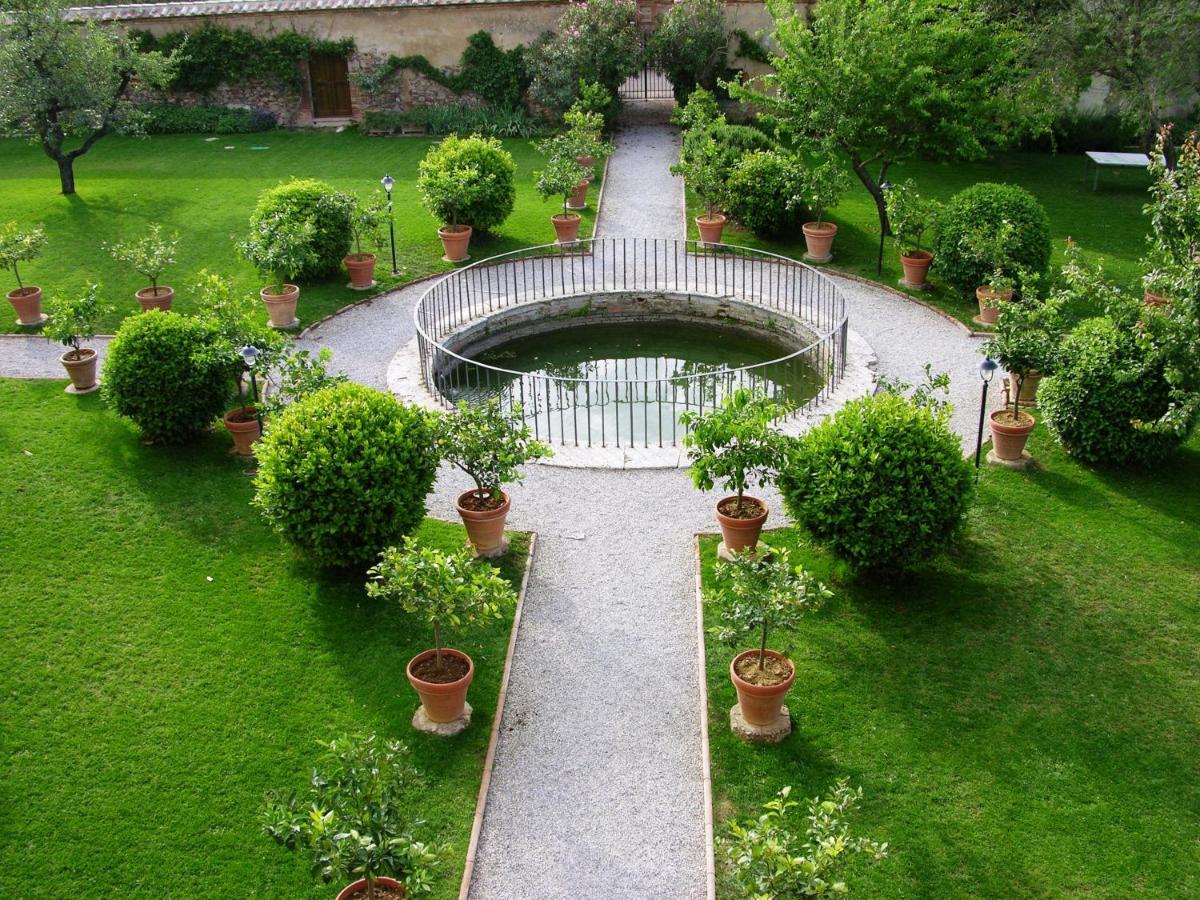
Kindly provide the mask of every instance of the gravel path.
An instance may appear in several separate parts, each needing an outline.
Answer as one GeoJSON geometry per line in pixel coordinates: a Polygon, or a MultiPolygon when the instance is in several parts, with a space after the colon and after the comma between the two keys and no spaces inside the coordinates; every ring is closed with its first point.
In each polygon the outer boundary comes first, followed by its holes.
{"type": "Polygon", "coordinates": [[[609,161],[597,237],[627,237],[685,239],[682,179],[670,174],[670,166],[679,161],[680,131],[673,126],[661,124],[629,125],[618,132],[615,152],[609,161]]]}
{"type": "MultiPolygon", "coordinates": [[[[0,338],[0,377],[51,379],[66,380],[66,374],[60,360],[65,348],[39,334],[2,334],[0,338]]],[[[110,337],[97,337],[86,342],[85,346],[96,349],[102,366],[110,337]]]]}

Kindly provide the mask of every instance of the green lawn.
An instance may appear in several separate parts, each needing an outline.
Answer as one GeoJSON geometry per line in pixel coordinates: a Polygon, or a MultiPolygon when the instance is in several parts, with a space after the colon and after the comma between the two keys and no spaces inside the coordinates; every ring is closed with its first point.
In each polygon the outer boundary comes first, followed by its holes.
{"type": "MultiPolygon", "coordinates": [[[[292,177],[313,177],[364,196],[381,188],[378,180],[388,172],[398,181],[394,190],[399,279],[391,279],[388,245],[378,249],[382,288],[452,268],[444,262],[436,224],[420,203],[415,184],[418,165],[434,138],[370,138],[355,132],[277,131],[206,139],[203,135],[105,138],[76,163],[78,194],[70,198],[60,195],[56,167],[34,145],[14,139],[0,139],[0,188],[4,198],[0,220],[45,225],[48,241],[43,258],[21,268],[24,280],[41,285],[48,295],[76,291],[89,282],[99,282],[116,312],[101,324],[110,332],[124,316],[139,309],[132,295],[145,281],[113,260],[103,246],[141,235],[149,223],[159,222],[181,237],[177,265],[162,280],[176,288],[175,309],[195,310],[193,287],[202,268],[226,274],[242,289],[257,293],[262,279],[235,251],[260,191],[292,177]]],[[[531,173],[544,162],[527,140],[505,140],[518,165],[516,209],[494,238],[472,237],[473,259],[554,241],[550,218],[556,205],[535,195],[531,173]]],[[[306,325],[364,296],[347,288],[344,274],[322,284],[303,284],[298,315],[306,325]]],[[[599,184],[592,187],[580,234],[590,236],[599,184]]],[[[17,331],[11,315],[0,317],[0,330],[17,331]]]]}
{"type": "MultiPolygon", "coordinates": [[[[731,649],[710,642],[707,660],[717,834],[731,814],[744,817],[786,783],[804,798],[823,791],[839,775],[864,788],[865,802],[854,822],[855,831],[892,844],[892,857],[880,863],[856,862],[848,877],[853,892],[864,897],[1200,897],[1200,604],[1200,435],[1172,461],[1146,473],[1093,470],[1076,464],[1039,431],[1030,446],[1041,467],[1031,474],[985,469],[965,547],[908,577],[856,582],[794,529],[770,532],[767,541],[786,546],[832,588],[836,598],[791,636],[777,632],[769,643],[792,653],[799,672],[788,701],[796,727],[790,737],[776,747],[751,747],[730,736],[727,715],[736,698],[727,673],[731,649]]],[[[704,578],[711,578],[715,538],[702,541],[704,578]]],[[[733,896],[726,872],[720,873],[721,896],[733,896]]]]}
{"type": "MultiPolygon", "coordinates": [[[[62,383],[0,381],[0,522],[1,716],[5,724],[0,762],[0,794],[6,812],[0,840],[0,896],[333,897],[338,886],[313,885],[306,862],[260,834],[257,817],[267,789],[303,789],[320,741],[343,731],[372,731],[407,742],[425,776],[412,796],[413,813],[429,822],[423,834],[453,843],[453,854],[442,864],[436,897],[457,896],[512,620],[453,637],[476,661],[473,726],[459,738],[440,739],[414,732],[409,723],[418,701],[404,677],[407,660],[431,643],[425,629],[394,609],[366,599],[361,578],[340,579],[321,574],[290,554],[249,505],[252,487],[221,431],[191,449],[149,448],[95,396],[67,397],[62,383]]],[[[461,526],[427,520],[420,539],[448,548],[465,540],[461,526]]],[[[516,534],[513,551],[500,568],[518,584],[529,542],[516,534]]]]}
{"type": "MultiPolygon", "coordinates": [[[[1078,154],[1005,153],[985,161],[949,165],[911,162],[894,166],[888,173],[893,184],[911,177],[924,195],[945,201],[964,188],[981,181],[1013,183],[1030,190],[1047,209],[1054,240],[1053,269],[1061,264],[1067,236],[1078,241],[1087,259],[1103,262],[1107,272],[1120,282],[1138,286],[1142,273],[1138,262],[1145,249],[1145,237],[1149,227],[1141,208],[1148,201],[1149,174],[1134,170],[1103,170],[1099,191],[1092,190],[1090,173],[1085,180],[1084,158],[1078,154]]],[[[839,226],[830,267],[872,279],[897,288],[902,274],[896,244],[890,240],[885,244],[883,274],[876,274],[879,242],[878,216],[872,199],[855,177],[839,206],[828,217],[839,226]]],[[[965,295],[938,280],[936,261],[930,275],[933,290],[908,293],[940,308],[969,325],[979,310],[973,294],[965,295]]],[[[727,226],[723,239],[726,243],[760,248],[800,259],[806,247],[801,233],[774,240],[762,239],[736,226],[727,226]]],[[[693,196],[689,196],[689,237],[699,238],[693,217],[703,211],[693,196]]],[[[1075,316],[1088,315],[1088,309],[1075,309],[1075,316]]]]}

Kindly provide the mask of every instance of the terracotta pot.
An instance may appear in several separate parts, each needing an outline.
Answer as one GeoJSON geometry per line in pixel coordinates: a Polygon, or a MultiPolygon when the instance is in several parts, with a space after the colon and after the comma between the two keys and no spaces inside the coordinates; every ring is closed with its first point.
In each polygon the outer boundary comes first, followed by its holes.
{"type": "Polygon", "coordinates": [[[1010,301],[1013,296],[1013,289],[1007,289],[1000,291],[996,291],[987,285],[976,288],[976,295],[980,311],[979,321],[988,324],[994,324],[998,321],[1000,304],[1010,301]]]}
{"type": "Polygon", "coordinates": [[[413,675],[413,667],[424,660],[435,655],[437,651],[432,649],[424,651],[411,659],[407,668],[407,676],[410,683],[419,696],[427,717],[432,721],[441,723],[452,722],[462,716],[469,686],[474,674],[473,661],[466,653],[454,649],[442,648],[443,657],[458,657],[468,664],[468,673],[456,681],[444,684],[440,684],[424,681],[413,675]]]}
{"type": "Polygon", "coordinates": [[[557,214],[552,217],[552,223],[556,232],[557,242],[561,244],[577,242],[582,218],[577,214],[557,214]]]}
{"type": "Polygon", "coordinates": [[[97,386],[97,365],[98,359],[97,352],[90,348],[82,348],[79,352],[79,358],[71,358],[76,351],[70,350],[60,356],[60,361],[64,367],[72,383],[72,387],[77,394],[89,391],[97,386]]]}
{"type": "Polygon", "coordinates": [[[594,158],[592,156],[584,155],[578,155],[575,159],[578,164],[586,168],[590,169],[594,166],[595,162],[594,158]]]}
{"type": "MultiPolygon", "coordinates": [[[[362,898],[367,896],[367,879],[360,879],[343,888],[337,896],[335,900],[354,900],[354,898],[362,898]]],[[[385,887],[404,893],[405,889],[402,883],[390,877],[381,876],[375,879],[376,887],[385,887]]]]}
{"type": "Polygon", "coordinates": [[[802,230],[805,238],[807,249],[806,257],[811,261],[826,262],[832,259],[831,248],[838,229],[835,224],[824,222],[820,224],[810,222],[802,224],[802,230]]]}
{"type": "Polygon", "coordinates": [[[375,286],[374,273],[377,259],[374,254],[351,254],[344,257],[343,262],[350,276],[350,282],[349,287],[356,290],[367,290],[375,286]]]}
{"type": "Polygon", "coordinates": [[[696,217],[695,221],[700,233],[702,244],[715,244],[720,243],[723,230],[728,219],[724,214],[718,213],[711,217],[704,215],[696,217]]]}
{"type": "Polygon", "coordinates": [[[460,262],[469,259],[467,251],[473,231],[472,227],[463,225],[456,228],[452,226],[440,228],[438,233],[443,245],[444,252],[443,261],[460,262]]]}
{"type": "Polygon", "coordinates": [[[748,724],[760,726],[770,725],[780,717],[782,704],[795,679],[795,667],[779,653],[768,649],[765,655],[787,663],[791,670],[791,674],[786,680],[776,685],[762,686],[745,681],[736,674],[736,666],[739,661],[748,656],[757,656],[759,650],[751,650],[738,654],[730,663],[730,676],[738,696],[738,702],[743,718],[748,724]]]}
{"type": "Polygon", "coordinates": [[[237,408],[226,413],[223,417],[223,421],[233,440],[235,453],[240,456],[248,457],[254,454],[253,446],[261,437],[261,429],[256,409],[251,406],[237,408]]]}
{"type": "Polygon", "coordinates": [[[915,251],[910,254],[901,254],[900,258],[904,274],[903,281],[905,286],[917,289],[924,289],[928,284],[927,275],[934,258],[933,254],[927,251],[915,251]]]}
{"type": "Polygon", "coordinates": [[[1011,424],[998,421],[998,417],[1011,411],[1008,410],[998,410],[990,414],[990,427],[992,435],[993,451],[996,457],[1003,460],[1020,460],[1029,436],[1035,427],[1035,420],[1027,413],[1020,414],[1023,418],[1019,424],[1011,424]]]}
{"type": "Polygon", "coordinates": [[[566,204],[568,209],[580,210],[586,208],[587,202],[587,195],[590,183],[589,179],[583,179],[578,185],[566,204]]]}
{"type": "Polygon", "coordinates": [[[506,518],[511,505],[510,497],[502,490],[503,504],[494,510],[476,511],[463,507],[463,501],[475,492],[467,490],[457,498],[456,507],[467,531],[468,537],[478,556],[486,558],[492,558],[502,555],[506,549],[504,534],[506,518]]]}
{"type": "Polygon", "coordinates": [[[272,293],[269,288],[263,288],[260,292],[260,296],[267,308],[270,327],[280,329],[289,329],[297,327],[300,323],[295,314],[299,293],[298,286],[291,284],[283,284],[284,291],[281,295],[272,293]]]}
{"type": "Polygon", "coordinates": [[[153,309],[167,311],[171,309],[174,292],[173,288],[168,286],[160,286],[156,288],[152,287],[143,288],[135,292],[135,297],[143,312],[153,309]]]}
{"type": "MultiPolygon", "coordinates": [[[[1036,406],[1036,397],[1042,376],[1035,370],[1031,370],[1026,376],[1021,387],[1021,395],[1019,399],[1020,406],[1036,406]]],[[[1017,381],[1015,374],[1009,373],[1009,387],[1011,395],[1016,399],[1017,381]]]]}
{"type": "Polygon", "coordinates": [[[1144,291],[1144,305],[1151,307],[1160,307],[1169,303],[1169,299],[1164,295],[1148,290],[1144,291]]]}
{"type": "Polygon", "coordinates": [[[757,546],[762,529],[769,513],[769,507],[765,502],[756,498],[746,496],[742,499],[756,502],[764,511],[762,515],[751,519],[732,518],[720,512],[720,506],[730,500],[736,500],[736,494],[721,500],[717,505],[716,516],[720,526],[726,550],[732,553],[746,549],[751,549],[757,546]]]}
{"type": "Polygon", "coordinates": [[[47,318],[41,311],[42,289],[33,285],[6,293],[7,298],[12,305],[17,315],[17,324],[25,327],[42,325],[47,318]]]}

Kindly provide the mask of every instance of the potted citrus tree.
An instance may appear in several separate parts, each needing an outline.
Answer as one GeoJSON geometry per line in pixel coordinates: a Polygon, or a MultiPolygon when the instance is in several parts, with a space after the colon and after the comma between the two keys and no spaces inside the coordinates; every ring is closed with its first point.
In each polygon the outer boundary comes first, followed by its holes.
{"type": "MultiPolygon", "coordinates": [[[[572,157],[582,167],[583,173],[566,204],[566,208],[578,210],[586,207],[588,189],[595,174],[597,163],[613,151],[612,145],[602,139],[604,120],[603,113],[587,110],[581,101],[577,101],[563,116],[567,131],[546,143],[558,143],[562,152],[572,157]]],[[[558,149],[549,152],[543,149],[547,156],[554,156],[558,149]]]]}
{"type": "Polygon", "coordinates": [[[716,514],[723,536],[721,555],[725,557],[742,550],[756,547],[769,511],[766,501],[744,494],[751,485],[763,486],[769,483],[783,460],[785,440],[770,424],[785,411],[773,400],[744,387],[729,395],[720,406],[702,414],[694,410],[683,413],[679,420],[688,429],[683,440],[691,463],[689,471],[696,486],[702,490],[711,490],[717,481],[722,482],[726,490],[735,492],[717,502],[716,514]]]}
{"type": "Polygon", "coordinates": [[[548,445],[534,439],[530,430],[522,421],[520,406],[513,407],[510,414],[505,414],[497,399],[475,404],[460,403],[455,410],[441,417],[437,425],[437,444],[442,458],[470,476],[476,486],[458,496],[456,506],[477,554],[489,558],[500,556],[507,550],[504,528],[511,503],[509,495],[501,488],[506,483],[519,482],[522,466],[529,461],[553,455],[548,445]]]}
{"type": "Polygon", "coordinates": [[[267,310],[270,327],[281,329],[294,329],[300,325],[296,312],[300,291],[298,286],[288,280],[295,278],[297,273],[316,262],[316,254],[312,246],[314,230],[312,222],[289,219],[286,215],[279,214],[259,220],[246,239],[239,243],[238,248],[242,255],[252,263],[269,282],[259,293],[267,310]]]}
{"type": "Polygon", "coordinates": [[[177,235],[170,240],[162,238],[162,225],[155,224],[150,226],[148,233],[140,239],[117,244],[110,248],[110,253],[115,260],[127,265],[151,282],[150,286],[137,290],[134,295],[142,310],[156,309],[171,310],[174,291],[172,287],[158,284],[158,280],[167,267],[174,263],[178,239],[177,235]]]}
{"type": "Polygon", "coordinates": [[[922,239],[925,233],[935,228],[941,205],[921,197],[912,181],[908,180],[902,184],[889,187],[885,194],[887,213],[894,236],[900,247],[900,258],[904,273],[902,285],[911,289],[924,290],[928,288],[927,274],[934,258],[931,252],[922,248],[922,239]]]}
{"type": "Polygon", "coordinates": [[[562,210],[551,217],[556,236],[556,243],[567,244],[577,241],[581,222],[580,214],[569,209],[569,204],[580,180],[586,177],[585,168],[566,152],[557,152],[549,158],[545,167],[534,173],[536,191],[545,199],[560,197],[562,202],[562,210]]]}
{"type": "Polygon", "coordinates": [[[977,287],[975,292],[980,312],[977,322],[994,326],[997,322],[1001,305],[1012,300],[1017,286],[1017,265],[1011,254],[1014,231],[1012,223],[1006,219],[992,227],[981,228],[965,235],[962,240],[968,252],[993,273],[986,283],[977,287]]]}
{"type": "Polygon", "coordinates": [[[480,624],[499,618],[517,599],[512,586],[487,562],[476,562],[466,547],[447,553],[418,543],[408,536],[401,547],[389,547],[381,553],[380,562],[368,571],[367,594],[395,602],[407,613],[421,618],[432,630],[434,647],[412,657],[407,668],[408,679],[420,698],[425,717],[432,723],[451,723],[464,715],[467,692],[475,672],[472,658],[463,651],[443,646],[444,628],[480,624]]]}
{"type": "Polygon", "coordinates": [[[302,795],[269,793],[261,816],[262,831],[290,850],[304,852],[310,857],[313,876],[325,882],[350,881],[337,895],[337,900],[397,900],[428,892],[432,886],[432,874],[446,848],[416,840],[412,833],[421,823],[404,808],[408,797],[419,786],[420,774],[409,761],[407,748],[398,741],[381,739],[374,734],[339,737],[326,743],[302,795]]]}
{"type": "Polygon", "coordinates": [[[814,262],[829,262],[832,258],[831,248],[838,229],[837,225],[823,220],[826,210],[838,203],[847,186],[847,177],[843,169],[830,158],[819,165],[809,168],[804,174],[802,186],[803,197],[809,208],[815,215],[815,221],[807,222],[802,225],[807,250],[805,258],[814,262]]]}
{"type": "Polygon", "coordinates": [[[349,288],[356,290],[368,290],[375,286],[374,274],[377,258],[375,254],[363,250],[364,244],[372,248],[380,246],[381,230],[387,213],[385,201],[377,195],[366,201],[356,197],[350,212],[350,227],[354,250],[343,259],[343,263],[350,277],[349,288]]]}
{"type": "Polygon", "coordinates": [[[737,693],[742,718],[752,726],[769,726],[780,718],[782,703],[795,678],[795,667],[784,654],[768,648],[771,629],[795,629],[803,616],[817,607],[832,594],[800,566],[792,566],[785,548],[773,549],[769,555],[743,551],[734,553],[730,561],[717,564],[714,584],[707,597],[720,623],[710,629],[722,643],[736,645],[751,635],[757,639],[757,648],[737,653],[730,665],[730,677],[737,693]]]}
{"type": "Polygon", "coordinates": [[[17,315],[17,324],[24,327],[39,326],[48,318],[41,310],[42,291],[40,287],[24,284],[20,276],[19,265],[24,262],[32,261],[40,256],[46,240],[42,226],[36,226],[27,230],[21,230],[15,221],[10,221],[0,228],[0,267],[12,271],[17,287],[6,294],[17,315]]]}
{"type": "Polygon", "coordinates": [[[697,197],[705,208],[705,213],[695,218],[703,246],[720,243],[727,216],[717,210],[723,205],[725,197],[724,170],[721,163],[719,147],[711,134],[706,134],[702,140],[696,142],[681,159],[680,163],[671,167],[672,174],[683,175],[687,186],[697,197]]]}
{"type": "Polygon", "coordinates": [[[95,349],[82,346],[83,342],[94,337],[98,320],[110,309],[101,305],[98,296],[98,286],[92,283],[79,298],[71,300],[56,299],[50,303],[49,317],[43,332],[46,337],[68,348],[59,358],[71,381],[67,393],[82,394],[92,392],[100,386],[97,377],[97,353],[95,349]]]}

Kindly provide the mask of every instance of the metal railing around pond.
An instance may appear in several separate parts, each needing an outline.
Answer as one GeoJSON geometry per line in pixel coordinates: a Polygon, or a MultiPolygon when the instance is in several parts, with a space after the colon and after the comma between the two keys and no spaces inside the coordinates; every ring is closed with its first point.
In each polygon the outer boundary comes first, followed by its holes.
{"type": "Polygon", "coordinates": [[[734,390],[745,386],[773,396],[789,410],[784,419],[798,416],[828,398],[845,373],[848,325],[845,301],[835,284],[812,268],[792,259],[747,248],[677,240],[601,238],[564,246],[552,245],[530,248],[482,260],[457,270],[431,285],[415,306],[414,315],[423,384],[442,406],[496,397],[507,411],[517,409],[538,438],[553,444],[581,446],[650,447],[676,446],[688,429],[679,419],[683,412],[710,410],[734,390]],[[803,324],[812,337],[801,348],[768,360],[743,366],[703,365],[658,366],[659,360],[634,360],[632,371],[618,359],[574,366],[562,371],[531,372],[507,368],[464,356],[447,346],[448,339],[504,310],[549,300],[627,293],[646,295],[684,295],[731,300],[781,314],[803,324]]]}

